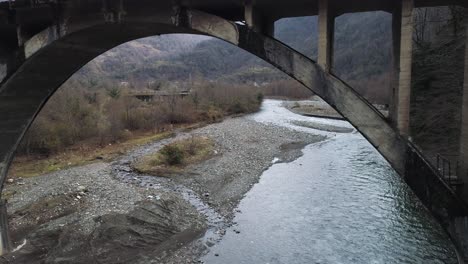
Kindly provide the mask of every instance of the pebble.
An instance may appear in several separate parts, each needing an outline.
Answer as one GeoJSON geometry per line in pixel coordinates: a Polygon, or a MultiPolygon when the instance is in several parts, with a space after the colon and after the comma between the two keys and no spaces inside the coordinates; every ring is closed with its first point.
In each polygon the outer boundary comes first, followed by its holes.
{"type": "MultiPolygon", "coordinates": [[[[249,189],[250,183],[257,181],[263,170],[271,166],[271,160],[278,155],[279,145],[295,141],[314,142],[320,138],[304,133],[294,132],[288,129],[270,125],[261,124],[246,118],[234,118],[196,130],[198,134],[208,136],[214,140],[219,148],[215,153],[223,153],[214,158],[215,166],[196,166],[197,177],[197,183],[193,188],[196,193],[201,194],[205,197],[210,197],[215,190],[217,194],[211,198],[212,202],[207,203],[216,209],[223,206],[230,215],[238,203],[238,199],[249,189]],[[219,189],[206,189],[208,185],[219,187],[219,189]],[[203,184],[214,180],[214,184],[203,184]]],[[[95,224],[94,219],[107,213],[115,212],[124,213],[128,212],[134,208],[137,202],[148,199],[162,199],[154,193],[155,189],[147,190],[131,184],[125,183],[119,178],[114,178],[113,173],[123,168],[127,172],[122,172],[123,178],[131,182],[141,182],[129,168],[134,159],[153,152],[159,145],[155,143],[135,150],[118,161],[111,164],[105,163],[96,163],[60,171],[43,176],[36,186],[32,186],[30,178],[25,180],[30,188],[12,197],[10,203],[12,212],[51,193],[74,193],[79,195],[72,197],[76,201],[88,193],[85,214],[94,217],[85,217],[80,223],[83,229],[91,231],[95,224]]],[[[193,177],[185,181],[166,179],[161,186],[174,186],[174,183],[189,186],[193,183],[193,177]]],[[[227,232],[223,229],[217,232],[223,235],[227,232]]],[[[156,183],[154,185],[159,187],[161,185],[156,183]]],[[[214,256],[220,256],[217,252],[214,256]]],[[[239,234],[239,230],[234,231],[239,234]]],[[[100,159],[99,155],[96,159],[100,159]]]]}

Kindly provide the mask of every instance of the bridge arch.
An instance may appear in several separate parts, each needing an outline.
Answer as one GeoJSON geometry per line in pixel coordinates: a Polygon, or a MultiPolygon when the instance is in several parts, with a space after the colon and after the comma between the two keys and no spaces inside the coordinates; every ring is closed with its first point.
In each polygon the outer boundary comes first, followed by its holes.
{"type": "Polygon", "coordinates": [[[26,61],[17,71],[6,79],[0,88],[0,159],[0,182],[2,190],[8,169],[16,149],[25,133],[41,109],[58,88],[74,73],[91,60],[112,48],[128,41],[150,36],[174,33],[185,33],[211,36],[226,41],[259,57],[295,79],[321,97],[340,113],[366,137],[400,174],[404,174],[404,159],[406,148],[405,142],[378,111],[355,91],[335,76],[327,73],[313,61],[279,41],[253,31],[242,25],[196,10],[180,10],[176,14],[170,12],[156,16],[140,16],[130,17],[124,22],[109,22],[104,19],[100,19],[66,25],[67,30],[60,34],[50,34],[56,29],[47,29],[35,36],[25,44],[26,61]]]}

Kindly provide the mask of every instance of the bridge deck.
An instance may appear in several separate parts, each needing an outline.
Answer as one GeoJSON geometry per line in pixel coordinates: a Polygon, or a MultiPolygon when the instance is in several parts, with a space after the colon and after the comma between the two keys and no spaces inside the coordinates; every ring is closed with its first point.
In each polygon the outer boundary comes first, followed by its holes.
{"type": "MultiPolygon", "coordinates": [[[[2,37],[0,40],[0,53],[3,47],[16,47],[16,29],[17,25],[21,25],[27,31],[36,33],[54,23],[53,22],[56,17],[53,3],[58,1],[46,0],[14,0],[10,2],[5,0],[0,0],[0,34],[2,37]],[[36,4],[31,8],[32,2],[36,4]]],[[[305,16],[313,16],[318,14],[318,0],[255,0],[255,8],[261,13],[263,20],[271,22],[283,18],[305,16]]],[[[196,0],[186,1],[178,0],[182,6],[203,11],[215,15],[234,21],[244,21],[244,6],[245,0],[196,0]]],[[[337,15],[348,13],[364,12],[371,11],[386,11],[391,12],[398,1],[390,0],[330,0],[330,6],[337,15]]],[[[124,1],[125,10],[131,13],[131,7],[136,5],[141,6],[146,6],[154,10],[171,10],[173,1],[166,1],[136,0],[134,1],[124,1]]],[[[459,5],[468,7],[468,0],[415,0],[416,7],[444,6],[451,5],[459,5]]],[[[91,0],[86,2],[86,5],[97,6],[102,6],[102,0],[91,0]]]]}
{"type": "MultiPolygon", "coordinates": [[[[256,0],[255,5],[261,12],[266,19],[275,20],[288,17],[309,16],[313,16],[318,14],[318,0],[256,0]]],[[[207,12],[232,20],[243,20],[244,12],[244,4],[245,0],[192,0],[186,4],[181,0],[181,5],[207,12]]],[[[382,10],[383,11],[391,11],[395,6],[398,1],[390,0],[331,0],[330,4],[338,14],[361,12],[382,10]]],[[[458,5],[468,7],[468,1],[464,0],[415,0],[415,7],[424,7],[458,5]]],[[[142,1],[149,6],[160,6],[164,8],[170,7],[172,1],[155,1],[141,0],[134,2],[141,4],[142,1]]],[[[31,0],[17,0],[12,2],[14,6],[30,6],[31,0]]],[[[8,9],[10,5],[8,1],[0,0],[0,9],[8,9]]],[[[43,0],[39,2],[56,2],[48,0],[43,0]]]]}

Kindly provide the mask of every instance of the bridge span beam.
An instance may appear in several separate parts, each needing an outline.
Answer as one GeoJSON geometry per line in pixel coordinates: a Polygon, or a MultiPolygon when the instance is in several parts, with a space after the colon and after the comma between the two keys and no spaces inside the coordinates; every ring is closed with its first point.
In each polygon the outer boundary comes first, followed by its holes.
{"type": "Polygon", "coordinates": [[[244,16],[245,22],[248,28],[256,32],[261,33],[268,36],[274,37],[274,33],[275,27],[274,28],[275,21],[269,20],[256,8],[255,4],[255,0],[249,0],[245,2],[244,9],[244,16]]]}
{"type": "MultiPolygon", "coordinates": [[[[464,75],[464,83],[463,90],[462,109],[461,132],[460,136],[459,157],[459,165],[457,175],[464,182],[463,194],[466,201],[468,198],[468,18],[466,22],[465,45],[465,52],[464,75]]],[[[468,17],[468,9],[466,9],[466,17],[468,17]]]]}
{"type": "Polygon", "coordinates": [[[408,137],[410,134],[410,115],[412,62],[413,38],[413,20],[414,0],[401,0],[401,3],[399,3],[393,13],[393,21],[392,25],[393,29],[393,47],[394,73],[392,107],[391,118],[394,125],[403,137],[408,137]]]}
{"type": "Polygon", "coordinates": [[[319,30],[318,35],[318,63],[326,72],[330,72],[333,67],[334,53],[334,43],[335,15],[331,6],[330,5],[330,0],[319,0],[319,5],[318,26],[319,30]]]}

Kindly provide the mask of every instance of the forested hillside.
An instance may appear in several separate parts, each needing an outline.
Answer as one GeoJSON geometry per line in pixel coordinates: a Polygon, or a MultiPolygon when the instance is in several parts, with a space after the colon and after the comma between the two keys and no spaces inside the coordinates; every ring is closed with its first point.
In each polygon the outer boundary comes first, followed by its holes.
{"type": "MultiPolygon", "coordinates": [[[[242,83],[264,83],[287,78],[285,75],[248,53],[220,40],[194,36],[169,35],[149,38],[132,42],[121,46],[105,54],[91,63],[80,72],[90,79],[100,80],[104,77],[112,81],[148,82],[174,80],[187,80],[192,77],[198,77],[206,79],[242,83]]],[[[336,58],[334,71],[345,80],[348,81],[364,94],[374,101],[382,101],[388,89],[388,72],[391,61],[391,16],[382,12],[345,15],[337,18],[336,27],[336,58]]],[[[276,25],[276,37],[292,47],[315,59],[317,52],[317,17],[303,17],[279,20],[276,25]]]]}
{"type": "MultiPolygon", "coordinates": [[[[391,15],[384,12],[367,12],[369,13],[347,14],[341,16],[336,19],[335,38],[335,47],[334,66],[333,70],[339,77],[348,82],[362,94],[370,100],[379,103],[388,103],[390,88],[390,73],[392,62],[392,50],[391,15]]],[[[276,36],[282,41],[313,59],[316,60],[317,56],[317,30],[318,24],[317,17],[305,17],[301,18],[293,18],[281,20],[277,24],[276,36]]]]}

